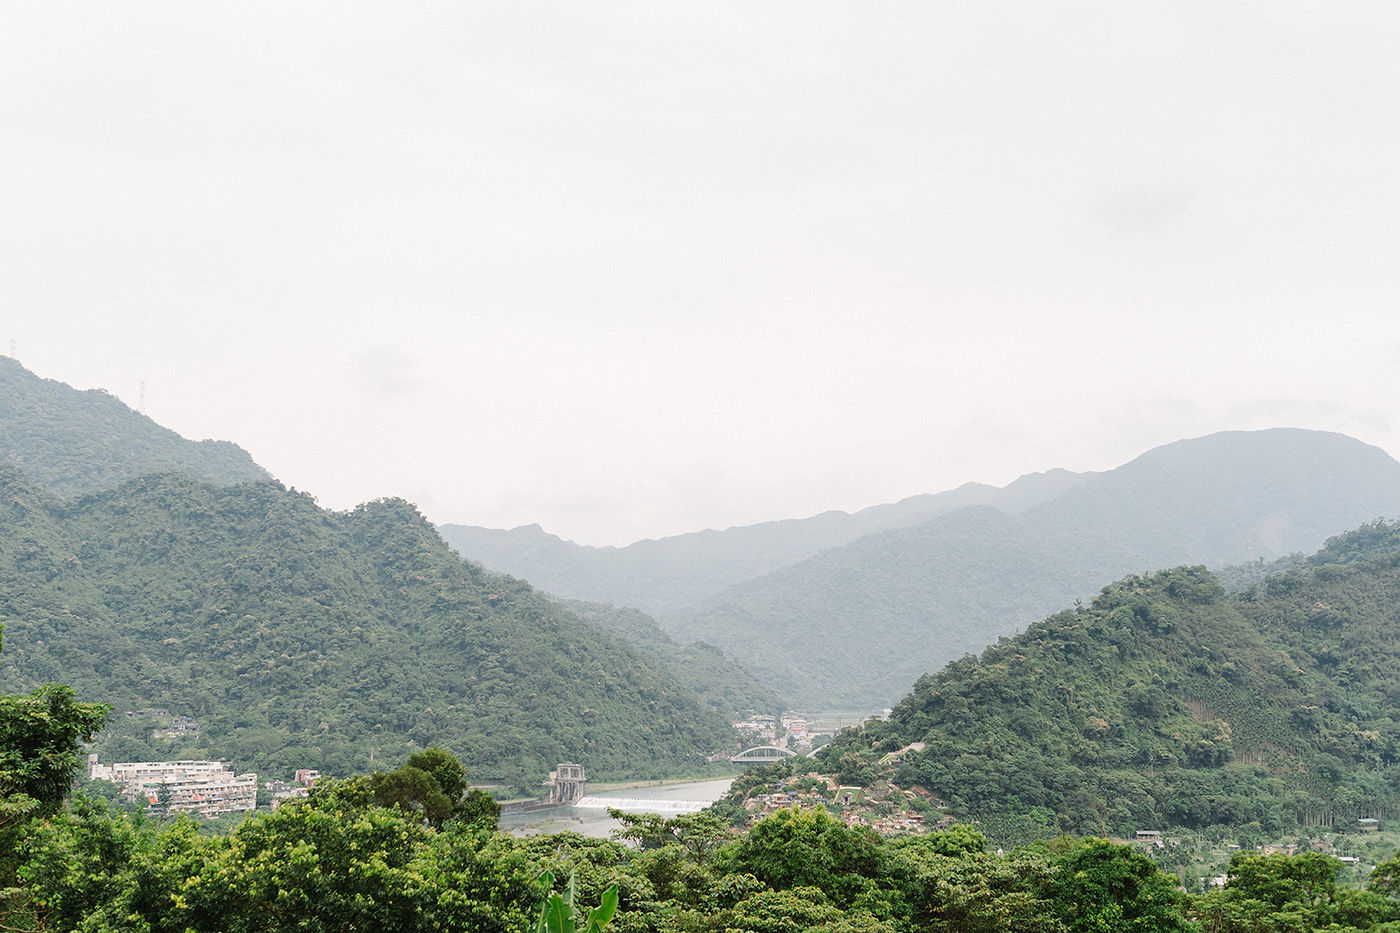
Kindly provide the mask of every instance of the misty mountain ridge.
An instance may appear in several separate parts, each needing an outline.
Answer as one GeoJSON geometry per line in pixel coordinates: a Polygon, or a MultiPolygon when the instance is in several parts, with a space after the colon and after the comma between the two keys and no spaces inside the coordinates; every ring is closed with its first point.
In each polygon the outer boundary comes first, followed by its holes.
{"type": "MultiPolygon", "coordinates": [[[[679,639],[713,643],[754,672],[772,689],[810,708],[886,706],[918,677],[1078,600],[1089,598],[1108,580],[1179,564],[1236,565],[1316,550],[1329,537],[1379,517],[1400,514],[1400,464],[1380,449],[1332,432],[1282,428],[1226,432],[1160,446],[1111,471],[1080,474],[1059,470],[1026,476],[1002,489],[974,484],[875,510],[874,524],[887,527],[838,543],[815,534],[804,542],[808,556],[711,592],[690,608],[655,611],[660,627],[679,639]],[[841,678],[819,675],[839,659],[841,678]]],[[[513,554],[516,566],[502,566],[509,554],[467,549],[449,528],[443,535],[466,556],[506,572],[532,576],[538,585],[565,597],[581,572],[596,573],[584,585],[623,593],[640,606],[676,606],[703,587],[669,589],[665,572],[618,580],[624,566],[643,566],[642,554],[715,553],[719,544],[827,528],[827,513],[811,519],[643,542],[619,550],[585,549],[563,543],[513,554]]],[[[719,557],[694,567],[709,586],[722,578],[725,561],[719,557]]],[[[789,540],[785,554],[800,553],[803,547],[789,540]]]]}
{"type": "MultiPolygon", "coordinates": [[[[303,763],[339,774],[366,767],[365,755],[398,753],[409,744],[450,743],[475,770],[529,782],[562,758],[628,773],[665,770],[724,746],[730,739],[726,719],[657,667],[668,665],[717,701],[749,706],[744,690],[758,687],[716,649],[676,645],[652,625],[637,657],[631,643],[584,623],[519,580],[504,580],[458,558],[411,505],[384,499],[341,514],[321,510],[311,496],[283,488],[231,442],[189,442],[99,389],[84,391],[34,375],[12,360],[0,359],[0,483],[7,506],[0,510],[0,619],[5,640],[0,660],[0,686],[16,691],[54,679],[127,712],[147,706],[200,716],[202,733],[189,754],[232,758],[257,767],[303,763]]],[[[104,750],[134,760],[170,755],[146,742],[151,727],[120,716],[102,738],[104,750]]]]}
{"type": "Polygon", "coordinates": [[[272,479],[241,447],[226,441],[190,441],[125,405],[118,398],[100,389],[82,391],[57,381],[37,377],[12,358],[0,356],[0,460],[19,468],[34,481],[61,498],[113,487],[127,480],[153,473],[179,471],[201,481],[222,485],[272,479]]]}
{"type": "MultiPolygon", "coordinates": [[[[446,525],[438,531],[464,557],[525,580],[561,598],[638,608],[652,614],[665,634],[734,656],[760,679],[763,689],[814,708],[883,706],[921,675],[1096,591],[1106,580],[1183,563],[1242,565],[1315,549],[1330,536],[1375,518],[1400,514],[1400,465],[1379,449],[1329,431],[1277,430],[1224,433],[1155,448],[1116,470],[1082,474],[1060,469],[1027,475],[1002,488],[976,483],[869,508],[642,541],[622,548],[586,548],[549,535],[537,525],[505,531],[446,525]],[[838,657],[840,678],[819,676],[838,657]]],[[[0,453],[50,495],[91,494],[151,473],[173,470],[219,486],[267,478],[267,474],[233,443],[186,441],[98,389],[84,392],[32,375],[12,360],[0,360],[0,453]]],[[[642,620],[592,607],[581,614],[638,644],[655,641],[655,632],[642,620]]],[[[711,698],[755,695],[754,685],[730,678],[700,689],[711,698]]],[[[687,653],[646,644],[673,672],[684,666],[687,653]]]]}
{"type": "Polygon", "coordinates": [[[988,504],[1007,514],[1016,514],[1067,491],[1095,474],[1057,469],[1023,476],[1004,488],[972,481],[942,493],[914,495],[894,503],[876,505],[851,513],[833,509],[807,518],[778,520],[721,530],[706,530],[654,539],[645,539],[623,547],[580,545],[547,532],[537,523],[506,530],[456,524],[438,526],[446,542],[464,556],[494,570],[531,580],[542,589],[568,598],[632,607],[657,615],[691,609],[730,586],[750,580],[874,533],[915,525],[962,508],[988,504]]]}

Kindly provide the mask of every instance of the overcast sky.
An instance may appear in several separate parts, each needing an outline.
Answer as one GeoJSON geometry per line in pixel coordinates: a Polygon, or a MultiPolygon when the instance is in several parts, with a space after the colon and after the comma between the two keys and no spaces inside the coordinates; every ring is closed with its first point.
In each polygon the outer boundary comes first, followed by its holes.
{"type": "Polygon", "coordinates": [[[1341,431],[1400,455],[1400,4],[1386,2],[758,4],[24,2],[7,7],[0,33],[0,348],[40,375],[123,398],[183,436],[234,440],[277,477],[337,510],[390,494],[415,501],[431,520],[508,527],[533,522],[580,543],[601,544],[869,505],[976,480],[1001,485],[1028,471],[1111,469],[1155,445],[1225,429],[1297,426],[1341,431]]]}

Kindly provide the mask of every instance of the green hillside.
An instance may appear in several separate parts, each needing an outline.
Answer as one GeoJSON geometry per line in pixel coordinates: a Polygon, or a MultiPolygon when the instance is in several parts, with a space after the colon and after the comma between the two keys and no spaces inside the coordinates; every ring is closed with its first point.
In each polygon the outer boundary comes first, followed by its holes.
{"type": "Polygon", "coordinates": [[[681,640],[703,640],[724,650],[776,690],[806,708],[880,708],[893,702],[914,680],[1097,591],[1105,580],[1180,564],[1231,565],[1316,550],[1328,537],[1381,516],[1400,516],[1400,464],[1379,449],[1327,431],[1280,430],[1227,433],[1166,445],[1112,471],[1091,475],[1019,513],[986,506],[960,509],[913,526],[873,534],[729,589],[695,612],[656,617],[663,629],[681,640]]]}
{"type": "Polygon", "coordinates": [[[703,642],[681,644],[666,635],[652,618],[636,610],[600,604],[567,601],[562,604],[589,625],[615,635],[640,655],[649,659],[708,706],[726,715],[735,715],[755,711],[772,712],[788,706],[783,699],[717,648],[703,642]]]}
{"type": "Polygon", "coordinates": [[[189,441],[126,406],[119,399],[101,390],[80,391],[62,383],[37,377],[11,358],[0,356],[0,461],[20,468],[39,485],[62,497],[111,487],[129,479],[157,472],[180,472],[217,485],[270,479],[242,448],[226,441],[189,441]]]}
{"type": "Polygon", "coordinates": [[[154,475],[68,501],[51,499],[12,467],[0,470],[0,616],[5,638],[0,690],[15,692],[49,680],[70,683],[82,698],[113,703],[119,711],[101,750],[112,758],[223,756],[251,769],[313,767],[345,774],[434,743],[449,747],[467,763],[473,778],[535,783],[558,760],[578,760],[598,774],[660,774],[693,765],[731,741],[727,723],[622,643],[587,626],[521,581],[495,576],[459,559],[414,508],[398,499],[373,502],[346,513],[325,512],[309,497],[269,481],[217,488],[177,474],[154,475]],[[196,718],[198,736],[152,741],[150,720],[122,714],[151,707],[196,718]]]}
{"type": "Polygon", "coordinates": [[[1373,523],[1336,539],[1299,566],[1230,597],[1202,567],[1181,568],[1111,584],[1090,605],[1060,612],[974,657],[966,657],[921,680],[886,721],[840,737],[828,754],[851,774],[887,772],[899,786],[923,786],[963,818],[1019,822],[1027,832],[1129,833],[1142,828],[1249,826],[1270,834],[1295,826],[1353,826],[1357,819],[1400,816],[1400,524],[1373,523]]]}

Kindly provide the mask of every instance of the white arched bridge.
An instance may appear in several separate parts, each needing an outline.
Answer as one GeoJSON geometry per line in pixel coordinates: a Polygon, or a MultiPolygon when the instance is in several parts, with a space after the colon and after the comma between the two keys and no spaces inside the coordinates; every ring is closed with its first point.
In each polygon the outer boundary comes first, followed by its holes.
{"type": "Polygon", "coordinates": [[[772,745],[763,745],[747,749],[728,759],[732,763],[745,765],[762,764],[768,764],[789,758],[796,757],[796,752],[788,749],[772,745]]]}

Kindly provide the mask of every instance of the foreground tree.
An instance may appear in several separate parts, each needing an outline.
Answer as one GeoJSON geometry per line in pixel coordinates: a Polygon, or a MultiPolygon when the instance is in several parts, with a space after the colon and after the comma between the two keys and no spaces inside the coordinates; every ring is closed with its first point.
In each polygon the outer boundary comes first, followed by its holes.
{"type": "Polygon", "coordinates": [[[1042,897],[1053,871],[1049,858],[1042,852],[1016,852],[1006,857],[986,852],[986,840],[979,831],[956,825],[948,830],[918,837],[908,837],[889,843],[906,873],[905,897],[909,905],[912,929],[961,933],[998,933],[1011,929],[1022,933],[1064,933],[1066,927],[1042,897]]]}
{"type": "Polygon", "coordinates": [[[1052,870],[1044,891],[1066,928],[1073,933],[1110,930],[1114,933],[1184,933],[1192,928],[1185,916],[1185,896],[1174,877],[1164,873],[1147,857],[1131,847],[1112,843],[1104,839],[1074,839],[1052,845],[1052,870]]]}
{"type": "Polygon", "coordinates": [[[1286,933],[1327,929],[1336,933],[1400,930],[1400,900],[1396,899],[1397,856],[1380,864],[1370,877],[1366,891],[1338,886],[1341,862],[1322,853],[1304,853],[1296,855],[1243,853],[1232,856],[1225,887],[1199,898],[1196,911],[1203,931],[1210,933],[1253,933],[1259,931],[1286,933]]]}
{"type": "Polygon", "coordinates": [[[64,811],[34,823],[20,847],[26,926],[12,921],[10,927],[63,931],[71,930],[110,931],[140,930],[152,933],[179,933],[198,928],[198,917],[184,896],[191,880],[213,874],[224,847],[222,838],[201,836],[192,817],[184,815],[168,825],[79,792],[64,811]]]}
{"type": "Polygon", "coordinates": [[[173,892],[168,915],[150,920],[164,924],[179,907],[189,912],[181,920],[192,929],[233,933],[324,933],[347,930],[427,930],[421,915],[432,900],[432,884],[424,878],[417,863],[430,830],[385,808],[344,809],[334,797],[288,802],[273,812],[246,820],[229,834],[212,840],[212,858],[173,892]]]}
{"type": "Polygon", "coordinates": [[[33,918],[29,892],[17,875],[20,865],[19,842],[29,833],[34,821],[57,812],[67,798],[81,762],[79,753],[82,742],[90,742],[105,723],[110,707],[103,704],[79,703],[69,686],[49,684],[28,694],[0,696],[0,918],[10,927],[16,919],[23,924],[33,918]]]}
{"type": "Polygon", "coordinates": [[[81,743],[90,742],[105,723],[110,707],[104,704],[79,703],[70,687],[50,683],[29,694],[0,696],[0,796],[4,810],[0,818],[7,826],[27,816],[48,814],[57,810],[71,790],[75,775],[81,763],[79,753],[81,743]]]}
{"type": "Polygon", "coordinates": [[[879,837],[869,829],[848,827],[831,816],[820,805],[814,810],[803,810],[794,806],[777,812],[761,820],[718,856],[719,867],[726,872],[748,873],[770,887],[780,890],[802,886],[816,887],[826,891],[839,908],[852,904],[882,873],[883,850],[879,837]]]}
{"type": "Polygon", "coordinates": [[[500,807],[490,795],[479,789],[468,790],[464,767],[461,762],[447,751],[435,746],[409,756],[403,767],[391,772],[377,772],[365,779],[374,801],[379,806],[397,808],[407,816],[420,819],[436,828],[451,820],[461,820],[495,828],[499,819],[500,807]]]}

